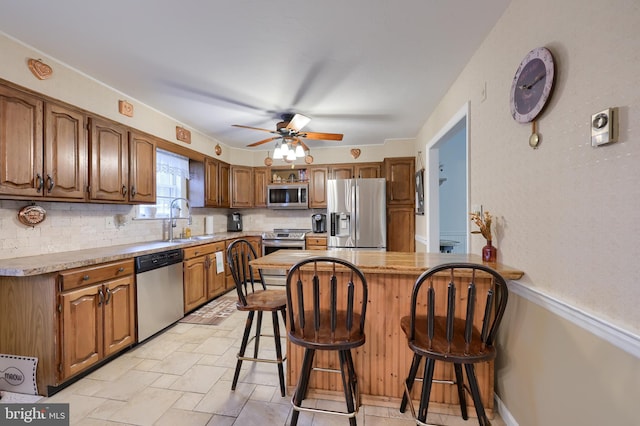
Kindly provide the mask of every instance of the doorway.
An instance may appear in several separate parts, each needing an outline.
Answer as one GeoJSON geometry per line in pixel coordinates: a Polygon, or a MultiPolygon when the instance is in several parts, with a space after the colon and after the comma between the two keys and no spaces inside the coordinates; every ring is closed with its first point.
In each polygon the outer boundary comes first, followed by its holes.
{"type": "Polygon", "coordinates": [[[426,146],[427,167],[428,173],[425,186],[426,192],[427,220],[427,252],[439,252],[443,249],[455,253],[466,253],[469,246],[469,225],[468,214],[469,210],[468,177],[468,122],[469,104],[467,103],[457,112],[441,130],[426,146]]]}

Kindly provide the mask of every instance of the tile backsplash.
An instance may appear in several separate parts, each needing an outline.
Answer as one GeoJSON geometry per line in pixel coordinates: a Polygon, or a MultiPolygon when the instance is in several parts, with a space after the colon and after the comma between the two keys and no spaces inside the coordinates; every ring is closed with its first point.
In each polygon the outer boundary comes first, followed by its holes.
{"type": "MultiPolygon", "coordinates": [[[[29,201],[0,200],[0,258],[11,258],[86,249],[167,239],[168,220],[158,219],[134,219],[136,206],[128,205],[50,202],[37,202],[47,211],[45,221],[35,226],[26,226],[19,222],[17,214],[22,207],[28,205],[29,201]]],[[[204,234],[206,216],[214,216],[214,233],[226,232],[227,212],[238,211],[243,214],[243,231],[267,231],[277,228],[311,228],[311,215],[321,210],[284,210],[250,209],[240,210],[193,208],[192,213],[193,220],[191,227],[193,235],[204,234]]],[[[186,219],[178,219],[175,233],[179,235],[183,227],[188,226],[186,219]]]]}

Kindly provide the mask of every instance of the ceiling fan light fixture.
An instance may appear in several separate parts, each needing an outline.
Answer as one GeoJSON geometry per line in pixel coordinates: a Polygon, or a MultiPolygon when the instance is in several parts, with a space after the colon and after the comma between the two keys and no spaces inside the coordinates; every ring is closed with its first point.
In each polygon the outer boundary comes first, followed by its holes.
{"type": "Polygon", "coordinates": [[[305,156],[305,153],[303,147],[299,144],[298,143],[295,149],[295,155],[297,158],[301,158],[305,156]]]}
{"type": "Polygon", "coordinates": [[[284,155],[283,154],[282,144],[280,142],[276,142],[276,147],[274,151],[273,158],[276,159],[283,159],[284,155]]]}
{"type": "Polygon", "coordinates": [[[295,150],[291,149],[290,149],[287,154],[286,159],[289,161],[295,161],[296,157],[295,150]]]}

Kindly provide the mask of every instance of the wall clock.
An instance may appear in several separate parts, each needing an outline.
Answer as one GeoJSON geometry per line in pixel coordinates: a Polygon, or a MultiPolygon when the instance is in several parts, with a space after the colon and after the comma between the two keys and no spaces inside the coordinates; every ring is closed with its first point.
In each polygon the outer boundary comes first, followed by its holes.
{"type": "Polygon", "coordinates": [[[536,147],[539,141],[534,121],[547,104],[549,100],[554,86],[555,68],[553,56],[547,48],[539,47],[530,51],[524,58],[517,69],[512,82],[510,101],[511,114],[516,121],[522,123],[532,122],[532,134],[529,141],[532,147],[536,147]]]}

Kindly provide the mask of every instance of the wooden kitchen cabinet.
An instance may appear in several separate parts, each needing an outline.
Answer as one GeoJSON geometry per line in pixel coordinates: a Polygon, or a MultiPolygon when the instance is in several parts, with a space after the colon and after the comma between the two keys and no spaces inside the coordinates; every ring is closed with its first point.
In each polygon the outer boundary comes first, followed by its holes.
{"type": "Polygon", "coordinates": [[[386,158],[384,161],[387,196],[387,205],[410,205],[415,206],[415,157],[400,157],[398,158],[386,158]]]}
{"type": "Polygon", "coordinates": [[[326,182],[329,176],[328,172],[328,168],[323,166],[314,166],[307,169],[309,180],[309,208],[327,208],[326,182]]]}
{"type": "MultiPolygon", "coordinates": [[[[230,244],[238,238],[230,239],[225,241],[225,251],[224,255],[225,273],[225,287],[227,291],[234,289],[236,285],[230,270],[227,263],[226,252],[230,244]]],[[[239,238],[247,240],[255,250],[258,258],[262,256],[262,240],[260,236],[244,236],[239,238]]],[[[259,274],[257,270],[254,275],[255,279],[259,279],[259,274]]]]}
{"type": "Polygon", "coordinates": [[[305,244],[306,250],[327,250],[327,237],[313,236],[305,236],[305,244]]]}
{"type": "Polygon", "coordinates": [[[253,179],[253,171],[252,167],[242,166],[231,166],[231,191],[232,193],[230,207],[233,208],[246,208],[253,207],[254,184],[253,179]]]}
{"type": "Polygon", "coordinates": [[[266,167],[258,167],[253,169],[253,207],[267,207],[267,186],[269,179],[270,173],[270,169],[266,167]]]}
{"type": "Polygon", "coordinates": [[[415,252],[415,210],[414,206],[387,206],[387,251],[415,252]]]}
{"type": "Polygon", "coordinates": [[[230,208],[230,164],[220,161],[219,163],[218,178],[218,207],[225,208],[230,208]]]}
{"type": "Polygon", "coordinates": [[[87,173],[87,141],[85,125],[86,116],[79,111],[54,102],[44,102],[41,98],[7,86],[0,86],[0,163],[4,165],[0,171],[0,194],[18,198],[22,197],[56,199],[67,201],[85,201],[87,173]]]}
{"type": "Polygon", "coordinates": [[[216,159],[205,157],[204,162],[190,161],[190,172],[193,176],[189,183],[189,198],[193,207],[220,207],[222,208],[230,206],[229,188],[230,165],[216,159]]]}
{"type": "Polygon", "coordinates": [[[127,129],[117,123],[102,118],[90,117],[90,124],[90,199],[94,201],[107,202],[117,202],[124,203],[128,201],[129,193],[129,146],[127,129]]]}
{"type": "Polygon", "coordinates": [[[184,278],[184,310],[185,314],[199,307],[205,303],[226,291],[225,284],[225,270],[224,265],[225,261],[224,256],[225,242],[219,242],[201,245],[184,249],[184,260],[183,264],[184,278]],[[216,253],[221,252],[223,264],[221,272],[217,268],[216,253]]]}
{"type": "Polygon", "coordinates": [[[65,380],[135,343],[135,288],[133,259],[86,268],[81,268],[60,273],[58,279],[61,292],[59,297],[61,356],[59,367],[61,381],[65,380]]]}
{"type": "Polygon", "coordinates": [[[380,178],[382,175],[381,169],[383,164],[374,162],[372,163],[354,163],[354,177],[359,178],[380,178]]]}
{"type": "Polygon", "coordinates": [[[329,172],[329,178],[334,179],[352,179],[354,176],[354,169],[353,165],[349,164],[339,164],[330,167],[329,172]]]}
{"type": "Polygon", "coordinates": [[[156,203],[156,152],[157,140],[154,136],[147,135],[137,131],[129,131],[129,201],[136,203],[156,203]]]}
{"type": "Polygon", "coordinates": [[[396,251],[411,252],[415,251],[415,157],[401,157],[399,158],[388,158],[384,160],[384,166],[387,194],[387,251],[396,251]]]}

